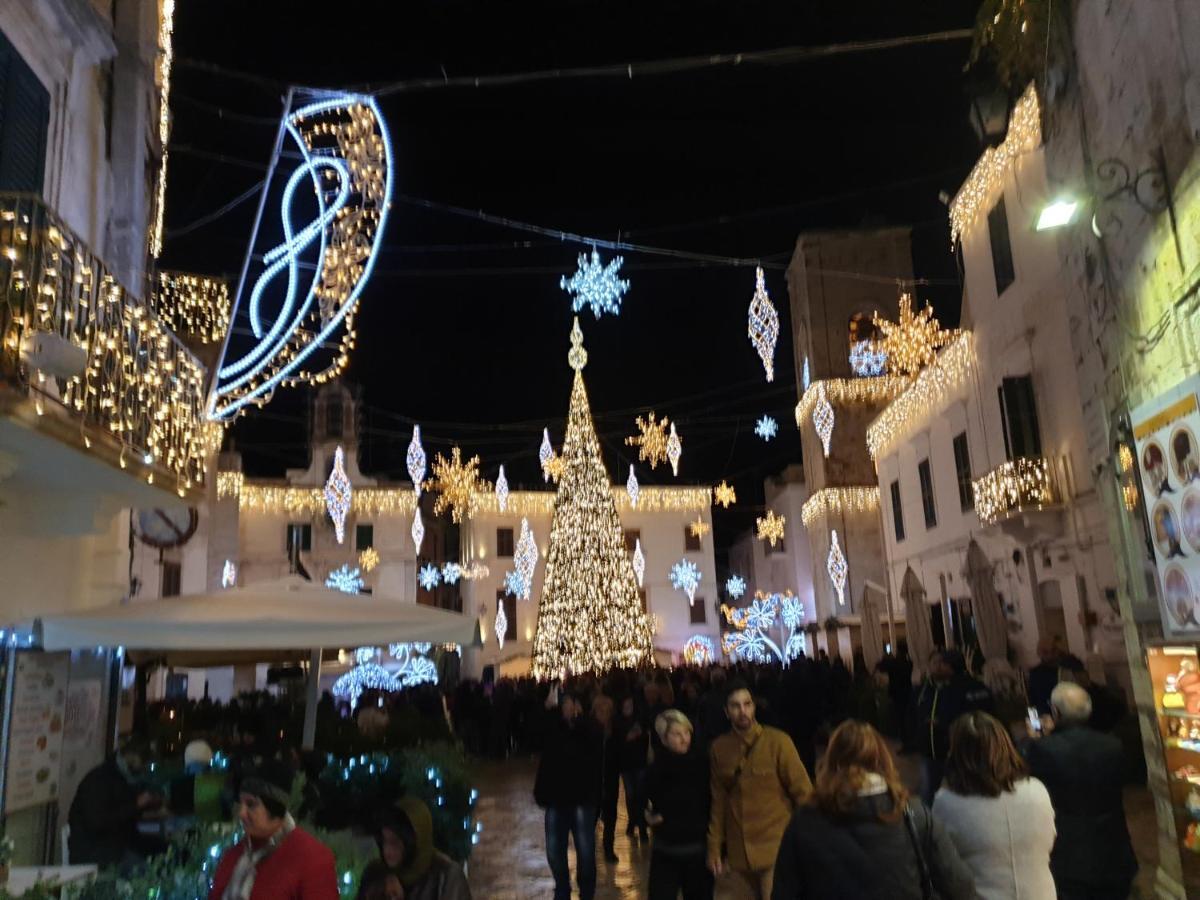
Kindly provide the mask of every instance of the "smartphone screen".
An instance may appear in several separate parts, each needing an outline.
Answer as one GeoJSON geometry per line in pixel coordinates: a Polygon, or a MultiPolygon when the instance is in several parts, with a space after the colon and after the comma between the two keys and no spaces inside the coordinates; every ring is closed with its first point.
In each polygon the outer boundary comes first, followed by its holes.
{"type": "Polygon", "coordinates": [[[1027,715],[1030,726],[1034,731],[1041,732],[1042,728],[1041,720],[1036,708],[1031,706],[1027,708],[1027,715]]]}

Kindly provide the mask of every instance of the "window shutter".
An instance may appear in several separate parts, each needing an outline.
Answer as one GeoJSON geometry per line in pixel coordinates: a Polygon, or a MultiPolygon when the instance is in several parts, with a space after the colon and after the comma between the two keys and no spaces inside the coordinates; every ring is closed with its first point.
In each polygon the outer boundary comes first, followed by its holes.
{"type": "Polygon", "coordinates": [[[0,34],[0,190],[41,193],[44,185],[45,160],[50,108],[50,94],[4,36],[0,34]]]}

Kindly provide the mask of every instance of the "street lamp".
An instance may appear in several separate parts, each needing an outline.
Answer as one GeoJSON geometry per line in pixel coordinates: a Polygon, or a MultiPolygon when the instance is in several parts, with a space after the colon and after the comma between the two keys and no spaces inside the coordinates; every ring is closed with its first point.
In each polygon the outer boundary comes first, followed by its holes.
{"type": "Polygon", "coordinates": [[[1079,205],[1077,201],[1069,197],[1058,197],[1042,208],[1034,230],[1043,231],[1071,224],[1075,220],[1079,205]]]}

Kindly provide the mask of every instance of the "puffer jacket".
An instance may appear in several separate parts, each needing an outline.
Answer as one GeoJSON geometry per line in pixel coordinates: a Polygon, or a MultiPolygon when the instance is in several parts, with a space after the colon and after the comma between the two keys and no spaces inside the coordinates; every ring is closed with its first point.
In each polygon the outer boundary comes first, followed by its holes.
{"type": "Polygon", "coordinates": [[[657,755],[648,772],[645,788],[646,797],[656,814],[662,816],[663,822],[653,827],[655,852],[682,853],[687,852],[704,853],[709,816],[709,769],[707,755],[694,746],[684,755],[665,750],[657,755]]]}

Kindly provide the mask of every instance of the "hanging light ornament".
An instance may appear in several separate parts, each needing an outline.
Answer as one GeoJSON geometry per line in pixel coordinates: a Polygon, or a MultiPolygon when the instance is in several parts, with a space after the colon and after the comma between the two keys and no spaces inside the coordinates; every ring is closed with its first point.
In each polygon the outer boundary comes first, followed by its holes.
{"type": "Polygon", "coordinates": [[[618,273],[623,263],[623,257],[617,256],[606,266],[602,264],[597,250],[593,248],[589,259],[587,254],[580,254],[577,261],[577,272],[569,279],[565,276],[560,277],[560,288],[572,295],[572,310],[577,313],[586,305],[590,306],[594,315],[598,320],[604,313],[619,314],[622,297],[629,290],[630,282],[619,277],[618,273]]]}
{"type": "Polygon", "coordinates": [[[737,499],[735,490],[723,480],[720,485],[716,486],[713,490],[714,498],[714,503],[719,504],[726,509],[731,505],[735,503],[737,499]]]}
{"type": "Polygon", "coordinates": [[[832,432],[835,421],[834,411],[825,394],[824,383],[819,383],[817,389],[817,394],[813,409],[812,418],[814,426],[822,443],[824,456],[829,458],[832,432]]]}
{"type": "Polygon", "coordinates": [[[758,539],[768,541],[771,547],[775,546],[777,542],[783,541],[785,534],[785,527],[786,518],[782,516],[777,516],[773,510],[768,510],[766,517],[756,518],[757,534],[758,539]]]}
{"type": "Polygon", "coordinates": [[[463,572],[462,568],[457,562],[447,562],[442,568],[441,573],[443,582],[448,585],[453,585],[457,583],[462,576],[463,572]]]}
{"type": "Polygon", "coordinates": [[[802,370],[802,380],[803,390],[807,391],[810,386],[811,382],[809,359],[805,357],[802,370]]]}
{"type": "Polygon", "coordinates": [[[639,450],[639,459],[648,463],[653,471],[659,463],[668,461],[668,443],[667,428],[671,423],[667,417],[656,423],[655,414],[652,410],[644,421],[640,415],[634,420],[639,431],[638,435],[626,437],[625,442],[629,446],[637,446],[639,450]]]}
{"type": "Polygon", "coordinates": [[[902,291],[899,302],[898,317],[895,323],[874,315],[873,322],[883,336],[877,346],[885,355],[892,374],[910,377],[914,376],[937,359],[937,349],[945,345],[958,335],[957,330],[947,331],[942,329],[929,304],[915,314],[912,309],[913,299],[911,294],[902,291]]]}
{"type": "Polygon", "coordinates": [[[344,453],[340,445],[336,448],[333,468],[324,489],[324,496],[327,511],[334,525],[336,539],[339,544],[343,543],[345,521],[351,507],[352,497],[352,488],[344,467],[344,453]]]}
{"type": "Polygon", "coordinates": [[[633,508],[637,507],[640,494],[640,489],[638,481],[635,475],[633,466],[631,464],[626,485],[630,503],[633,508]]]}
{"type": "Polygon", "coordinates": [[[639,588],[644,587],[644,576],[646,561],[640,545],[640,537],[635,541],[635,549],[632,558],[632,563],[635,574],[637,576],[639,588]]]}
{"type": "Polygon", "coordinates": [[[827,560],[827,571],[837,594],[839,604],[844,605],[844,599],[848,567],[845,557],[840,547],[836,530],[832,530],[830,550],[827,560]]]}
{"type": "Polygon", "coordinates": [[[873,377],[881,375],[885,372],[887,365],[887,352],[870,340],[862,340],[851,344],[849,354],[849,361],[851,369],[855,375],[862,377],[873,377]]]}
{"type": "Polygon", "coordinates": [[[745,593],[746,587],[745,579],[738,575],[732,574],[727,580],[725,585],[727,593],[734,599],[738,599],[745,593]]]}
{"type": "Polygon", "coordinates": [[[407,469],[414,486],[415,493],[419,498],[422,488],[422,483],[425,477],[427,460],[421,441],[420,430],[420,425],[414,425],[413,434],[407,452],[407,469]]]}
{"type": "Polygon", "coordinates": [[[769,441],[778,434],[778,423],[772,416],[765,415],[756,422],[755,430],[755,434],[760,437],[765,441],[769,441]]]}
{"type": "Polygon", "coordinates": [[[509,494],[509,488],[505,473],[504,466],[501,464],[495,486],[495,493],[499,510],[502,513],[506,511],[509,494]]]}
{"type": "Polygon", "coordinates": [[[360,569],[368,573],[372,571],[379,565],[380,557],[377,551],[372,547],[368,547],[359,554],[360,569]]]}
{"type": "Polygon", "coordinates": [[[682,452],[682,447],[681,440],[676,431],[675,423],[673,421],[670,426],[670,433],[667,440],[666,449],[667,456],[671,464],[674,475],[678,476],[678,467],[682,452]]]}
{"type": "Polygon", "coordinates": [[[425,488],[439,492],[434,507],[434,515],[440,515],[448,509],[451,513],[452,520],[456,525],[471,517],[477,508],[479,495],[492,489],[491,484],[481,478],[478,471],[480,459],[477,455],[463,462],[460,447],[454,446],[449,461],[439,453],[435,457],[433,468],[433,478],[426,483],[425,488]]]}
{"type": "Polygon", "coordinates": [[[425,531],[419,506],[415,510],[411,533],[416,552],[419,556],[425,533],[425,531]]]}
{"type": "Polygon", "coordinates": [[[418,580],[423,588],[430,591],[437,587],[441,580],[441,575],[439,569],[431,563],[427,563],[418,573],[418,580]]]}
{"type": "Polygon", "coordinates": [[[538,458],[542,468],[545,482],[549,482],[550,478],[549,466],[555,455],[548,433],[548,428],[544,428],[543,435],[543,440],[539,450],[538,458]]]}
{"type": "Polygon", "coordinates": [[[228,588],[232,587],[236,584],[237,570],[235,563],[231,560],[227,559],[224,563],[222,575],[222,588],[228,588]]]}
{"type": "Polygon", "coordinates": [[[769,383],[774,379],[773,359],[779,328],[779,316],[767,293],[763,270],[759,266],[756,271],[756,288],[749,307],[748,318],[748,334],[763,363],[766,373],[766,379],[769,383]]]}
{"type": "Polygon", "coordinates": [[[527,519],[522,518],[521,532],[514,552],[514,565],[522,580],[522,590],[520,594],[520,599],[526,600],[530,599],[532,581],[538,558],[538,549],[527,519]]]}
{"type": "Polygon", "coordinates": [[[329,588],[350,594],[358,594],[364,585],[358,568],[352,569],[345,564],[330,572],[325,581],[325,586],[329,588]]]}
{"type": "Polygon", "coordinates": [[[711,526],[698,515],[697,519],[689,524],[689,529],[692,536],[698,539],[702,539],[707,534],[711,531],[711,526]]]}
{"type": "Polygon", "coordinates": [[[508,621],[504,606],[503,598],[497,598],[497,609],[495,619],[494,628],[498,645],[501,649],[503,648],[508,626],[508,621]]]}
{"type": "Polygon", "coordinates": [[[696,564],[689,560],[683,558],[673,566],[668,574],[673,587],[684,592],[689,600],[689,604],[694,604],[695,593],[701,578],[701,573],[696,564]]]}

